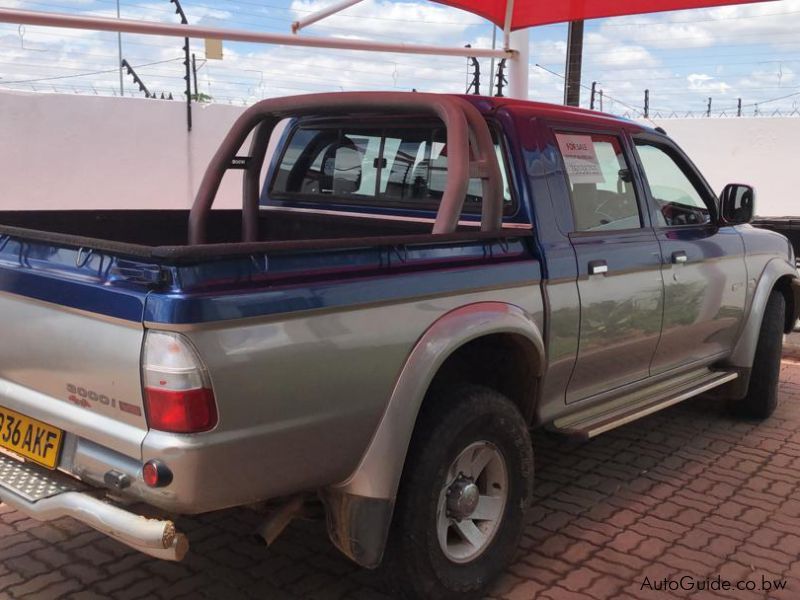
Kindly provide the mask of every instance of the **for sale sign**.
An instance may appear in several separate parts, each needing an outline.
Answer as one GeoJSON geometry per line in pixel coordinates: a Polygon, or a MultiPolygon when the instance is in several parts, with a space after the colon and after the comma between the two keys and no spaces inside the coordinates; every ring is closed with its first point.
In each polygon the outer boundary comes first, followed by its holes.
{"type": "Polygon", "coordinates": [[[605,180],[597,156],[591,136],[579,135],[557,134],[557,141],[563,158],[567,173],[572,184],[582,184],[603,183],[605,180]]]}

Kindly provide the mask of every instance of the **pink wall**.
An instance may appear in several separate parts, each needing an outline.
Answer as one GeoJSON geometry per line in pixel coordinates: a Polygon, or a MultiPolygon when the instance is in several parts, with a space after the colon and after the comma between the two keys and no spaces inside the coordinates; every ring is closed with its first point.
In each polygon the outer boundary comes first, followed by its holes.
{"type": "MultiPolygon", "coordinates": [[[[182,102],[91,96],[0,92],[0,209],[115,208],[188,208],[210,158],[242,108],[225,105],[194,105],[194,131],[186,132],[185,106],[182,102]]],[[[728,182],[740,181],[754,184],[757,189],[757,213],[763,216],[800,215],[800,204],[796,188],[800,118],[669,119],[658,122],[685,149],[718,192],[728,182]]],[[[216,205],[236,208],[241,200],[240,174],[235,172],[226,177],[216,205]]]]}

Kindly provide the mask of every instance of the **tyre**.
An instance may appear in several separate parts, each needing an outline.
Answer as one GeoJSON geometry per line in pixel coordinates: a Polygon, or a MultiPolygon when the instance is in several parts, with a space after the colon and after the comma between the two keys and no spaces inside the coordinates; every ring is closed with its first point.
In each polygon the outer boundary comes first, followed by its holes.
{"type": "Polygon", "coordinates": [[[393,597],[439,600],[479,597],[513,559],[524,527],[524,515],[532,495],[533,455],[528,428],[516,406],[504,396],[490,389],[472,385],[464,385],[428,398],[418,421],[409,450],[398,496],[386,558],[390,586],[393,597]]]}
{"type": "Polygon", "coordinates": [[[766,305],[752,368],[748,391],[745,398],[732,404],[732,410],[739,416],[752,419],[764,419],[770,416],[777,406],[779,377],[785,319],[785,298],[779,291],[773,291],[770,296],[766,305]]]}

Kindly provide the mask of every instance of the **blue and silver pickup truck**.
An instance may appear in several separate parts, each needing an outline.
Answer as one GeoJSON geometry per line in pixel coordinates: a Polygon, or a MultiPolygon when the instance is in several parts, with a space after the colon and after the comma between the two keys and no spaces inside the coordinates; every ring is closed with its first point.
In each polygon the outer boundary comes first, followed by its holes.
{"type": "Polygon", "coordinates": [[[72,517],[151,556],[180,561],[189,543],[170,518],[268,501],[275,508],[259,530],[270,541],[310,497],[323,500],[331,541],[365,568],[386,564],[394,594],[405,597],[458,598],[479,595],[513,557],[534,483],[531,427],[586,439],[711,390],[745,418],[767,418],[775,408],[782,337],[796,322],[800,302],[794,252],[785,237],[751,227],[755,192],[744,184],[730,184],[718,197],[683,152],[663,132],[594,112],[506,99],[407,93],[340,93],[265,100],[244,112],[213,157],[191,211],[0,212],[0,499],[37,520],[72,517]],[[241,171],[243,210],[211,210],[224,173],[241,171]]]}

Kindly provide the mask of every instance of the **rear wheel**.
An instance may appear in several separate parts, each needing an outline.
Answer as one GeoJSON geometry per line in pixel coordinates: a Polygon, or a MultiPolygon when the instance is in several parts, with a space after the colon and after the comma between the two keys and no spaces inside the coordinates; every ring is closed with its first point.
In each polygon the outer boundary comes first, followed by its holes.
{"type": "Polygon", "coordinates": [[[777,406],[780,368],[785,318],[785,298],[779,291],[773,291],[768,300],[764,313],[752,369],[748,391],[745,398],[732,404],[732,410],[739,416],[752,419],[764,419],[770,416],[777,406]]]}
{"type": "Polygon", "coordinates": [[[518,410],[507,398],[490,389],[469,385],[429,399],[417,425],[407,458],[386,559],[394,597],[440,599],[478,597],[512,560],[522,532],[525,511],[532,493],[533,461],[531,443],[526,424],[518,410]]]}

